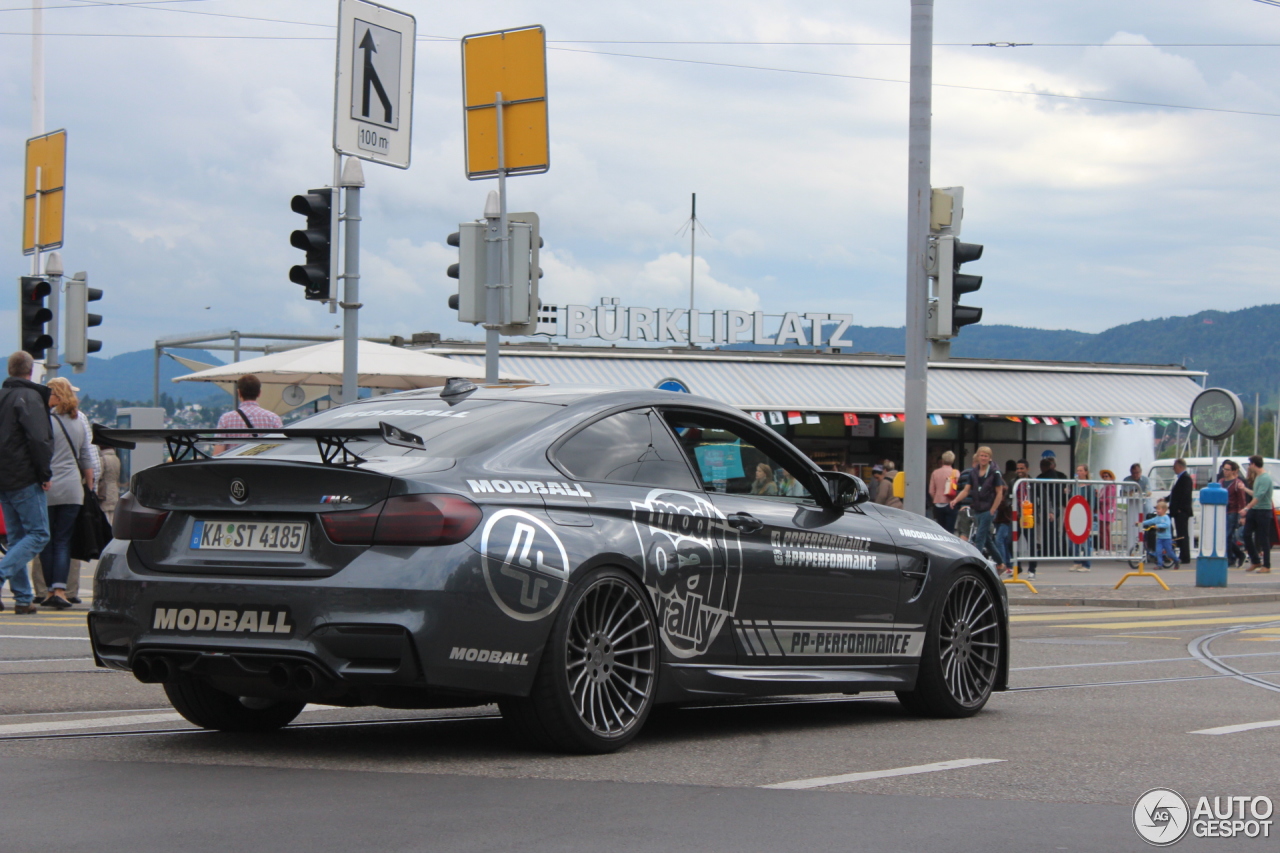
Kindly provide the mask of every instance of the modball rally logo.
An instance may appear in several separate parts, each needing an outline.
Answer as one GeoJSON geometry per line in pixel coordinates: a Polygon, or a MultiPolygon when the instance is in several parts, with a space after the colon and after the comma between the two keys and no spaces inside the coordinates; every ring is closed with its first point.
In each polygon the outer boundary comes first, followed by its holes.
{"type": "Polygon", "coordinates": [[[1133,806],[1133,822],[1136,831],[1143,840],[1155,846],[1169,846],[1183,839],[1188,833],[1197,838],[1271,838],[1273,803],[1267,796],[1200,796],[1192,807],[1178,792],[1165,788],[1155,788],[1144,793],[1133,806]]]}

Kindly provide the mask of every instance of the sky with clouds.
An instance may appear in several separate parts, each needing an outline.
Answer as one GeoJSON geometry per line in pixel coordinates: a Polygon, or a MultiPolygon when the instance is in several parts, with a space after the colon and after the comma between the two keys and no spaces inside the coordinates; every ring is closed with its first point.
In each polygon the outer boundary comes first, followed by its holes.
{"type": "MultiPolygon", "coordinates": [[[[394,0],[418,25],[411,169],[364,164],[361,331],[372,336],[429,331],[478,338],[445,304],[456,283],[444,275],[457,253],[444,242],[458,222],[479,217],[492,183],[464,177],[459,36],[536,23],[547,29],[551,170],[509,180],[510,209],[538,211],[545,236],[543,300],[564,303],[619,296],[624,304],[654,307],[687,305],[689,248],[679,232],[698,193],[698,308],[851,313],[862,326],[904,323],[909,0],[716,0],[632,3],[394,0]]],[[[987,246],[974,268],[987,282],[968,302],[985,307],[985,322],[1094,331],[1134,320],[1275,302],[1280,174],[1271,148],[1280,126],[1280,7],[1255,0],[1085,0],[1062,5],[1008,0],[936,0],[932,184],[965,186],[964,238],[987,246]]],[[[291,195],[331,181],[335,0],[175,0],[165,3],[46,0],[46,128],[69,130],[65,266],[104,290],[103,356],[147,348],[155,338],[212,329],[333,333],[338,320],[286,279],[300,255],[287,241],[301,219],[288,208],[291,195]]],[[[0,246],[10,247],[12,281],[30,268],[19,249],[24,140],[31,135],[30,0],[6,0],[0,14],[0,188],[0,246]]],[[[17,313],[0,309],[0,348],[16,347],[17,313]]]]}

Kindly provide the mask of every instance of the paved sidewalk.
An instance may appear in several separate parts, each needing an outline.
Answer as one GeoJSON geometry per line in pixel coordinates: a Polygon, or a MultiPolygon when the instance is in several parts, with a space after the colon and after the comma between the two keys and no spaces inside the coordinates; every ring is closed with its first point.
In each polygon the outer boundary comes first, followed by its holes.
{"type": "Polygon", "coordinates": [[[1062,605],[1166,608],[1276,601],[1280,601],[1280,568],[1267,575],[1260,575],[1239,569],[1228,571],[1228,587],[1196,587],[1195,563],[1173,570],[1154,571],[1171,589],[1166,591],[1151,577],[1131,577],[1118,589],[1114,588],[1124,575],[1133,570],[1127,562],[1094,560],[1091,572],[1070,572],[1071,562],[1040,562],[1036,578],[1031,581],[1038,593],[1033,593],[1023,584],[1005,584],[1012,605],[1062,605]]]}

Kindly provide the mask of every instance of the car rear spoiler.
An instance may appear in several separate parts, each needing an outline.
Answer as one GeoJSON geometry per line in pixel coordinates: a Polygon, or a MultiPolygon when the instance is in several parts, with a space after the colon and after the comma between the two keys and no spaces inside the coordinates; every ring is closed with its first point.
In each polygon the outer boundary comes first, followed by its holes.
{"type": "Polygon", "coordinates": [[[245,428],[139,429],[122,429],[108,428],[96,423],[92,425],[94,445],[132,450],[138,442],[165,442],[172,462],[191,461],[213,457],[199,448],[198,443],[222,441],[232,444],[237,439],[251,438],[265,444],[277,444],[296,441],[314,441],[319,451],[323,465],[352,465],[367,461],[347,447],[349,441],[376,438],[387,444],[419,450],[425,449],[425,443],[421,436],[381,421],[376,427],[330,428],[311,429],[301,428],[277,430],[249,431],[245,428]]]}

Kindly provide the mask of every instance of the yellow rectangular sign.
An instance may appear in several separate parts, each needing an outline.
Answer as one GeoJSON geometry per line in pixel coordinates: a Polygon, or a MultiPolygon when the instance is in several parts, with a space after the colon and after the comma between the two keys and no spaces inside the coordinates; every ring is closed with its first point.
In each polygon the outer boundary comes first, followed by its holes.
{"type": "Polygon", "coordinates": [[[37,248],[37,225],[36,220],[37,194],[39,198],[38,248],[42,251],[60,248],[63,244],[66,149],[67,132],[60,130],[27,140],[24,194],[23,255],[34,254],[37,248]]]}
{"type": "Polygon", "coordinates": [[[508,174],[527,174],[544,172],[549,169],[545,31],[540,25],[524,28],[466,36],[462,41],[466,170],[469,179],[495,177],[501,167],[508,174]],[[496,99],[500,92],[502,99],[503,158],[500,164],[498,153],[498,107],[496,99]]]}

